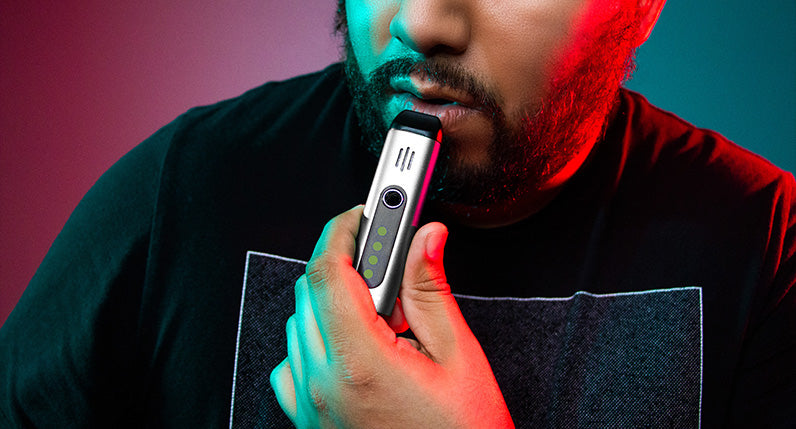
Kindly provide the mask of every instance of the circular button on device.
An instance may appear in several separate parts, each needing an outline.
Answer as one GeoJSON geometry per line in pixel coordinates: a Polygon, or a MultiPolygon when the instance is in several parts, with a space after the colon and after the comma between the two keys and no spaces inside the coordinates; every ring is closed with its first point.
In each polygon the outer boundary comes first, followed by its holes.
{"type": "Polygon", "coordinates": [[[389,189],[384,192],[382,199],[384,203],[388,208],[393,209],[397,208],[401,206],[404,200],[404,198],[401,192],[395,189],[389,189]]]}

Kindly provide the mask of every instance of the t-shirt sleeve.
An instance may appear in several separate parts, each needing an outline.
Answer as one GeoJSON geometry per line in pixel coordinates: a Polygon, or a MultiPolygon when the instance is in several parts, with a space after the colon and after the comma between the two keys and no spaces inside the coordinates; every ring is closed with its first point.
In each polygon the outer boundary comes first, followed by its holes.
{"type": "Polygon", "coordinates": [[[160,170],[174,128],[173,124],[165,127],[123,157],[100,178],[81,201],[54,242],[16,307],[0,331],[0,427],[77,427],[107,425],[129,404],[133,384],[125,381],[140,374],[136,345],[139,328],[137,321],[143,283],[145,282],[149,236],[158,187],[160,170]]]}
{"type": "Polygon", "coordinates": [[[764,265],[761,269],[760,289],[754,307],[762,309],[752,316],[747,324],[739,371],[735,380],[734,399],[729,411],[727,424],[754,427],[791,427],[796,420],[793,402],[796,397],[796,186],[792,175],[784,173],[776,183],[770,218],[770,232],[768,238],[764,265]]]}

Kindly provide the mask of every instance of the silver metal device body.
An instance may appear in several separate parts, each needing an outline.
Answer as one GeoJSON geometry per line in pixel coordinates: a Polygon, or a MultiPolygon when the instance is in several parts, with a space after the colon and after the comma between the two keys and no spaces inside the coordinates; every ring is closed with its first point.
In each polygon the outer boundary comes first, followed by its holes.
{"type": "Polygon", "coordinates": [[[381,314],[389,316],[392,312],[402,279],[408,249],[418,225],[420,213],[439,150],[439,141],[414,132],[391,128],[386,137],[375,175],[366,202],[359,230],[354,266],[367,283],[377,311],[381,314]]]}

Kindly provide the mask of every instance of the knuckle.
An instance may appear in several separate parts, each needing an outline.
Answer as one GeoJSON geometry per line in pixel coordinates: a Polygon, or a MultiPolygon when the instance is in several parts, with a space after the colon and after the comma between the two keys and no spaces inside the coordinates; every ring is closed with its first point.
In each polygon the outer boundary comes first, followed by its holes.
{"type": "Polygon", "coordinates": [[[322,254],[314,255],[307,264],[305,274],[308,286],[311,288],[316,288],[320,285],[326,282],[326,281],[330,276],[332,269],[330,258],[326,252],[320,253],[322,254]]]}
{"type": "Polygon", "coordinates": [[[341,369],[339,374],[342,384],[346,390],[359,392],[368,391],[375,385],[377,380],[378,368],[370,364],[368,360],[362,358],[356,353],[345,355],[341,362],[341,369]]]}
{"type": "Polygon", "coordinates": [[[328,402],[323,387],[318,382],[311,380],[307,385],[309,399],[313,408],[320,414],[324,415],[328,414],[329,410],[328,402]]]}
{"type": "Polygon", "coordinates": [[[438,306],[447,302],[452,298],[450,295],[450,289],[447,283],[429,279],[424,281],[419,282],[411,287],[402,288],[401,294],[401,299],[411,301],[413,305],[418,306],[423,311],[429,311],[438,306]]]}
{"type": "MultiPolygon", "coordinates": [[[[353,255],[345,254],[345,246],[343,246],[345,239],[344,235],[348,234],[350,227],[350,220],[346,216],[351,214],[343,213],[328,221],[324,227],[321,236],[316,244],[313,254],[306,266],[306,273],[308,282],[310,288],[314,288],[335,276],[341,268],[341,264],[351,265],[350,257],[353,255]]],[[[353,234],[351,237],[352,244],[355,238],[353,234]]]]}
{"type": "Polygon", "coordinates": [[[414,281],[414,288],[425,291],[442,291],[448,289],[447,277],[444,268],[440,265],[423,265],[414,269],[417,269],[412,277],[414,281]]]}
{"type": "Polygon", "coordinates": [[[444,274],[436,274],[425,276],[414,283],[410,289],[413,293],[424,294],[444,292],[450,290],[446,277],[444,274]]]}
{"type": "Polygon", "coordinates": [[[337,218],[335,218],[326,223],[320,238],[317,243],[312,256],[308,262],[306,268],[306,277],[310,287],[324,282],[329,276],[334,264],[333,256],[329,250],[329,245],[330,237],[335,234],[337,218]]]}

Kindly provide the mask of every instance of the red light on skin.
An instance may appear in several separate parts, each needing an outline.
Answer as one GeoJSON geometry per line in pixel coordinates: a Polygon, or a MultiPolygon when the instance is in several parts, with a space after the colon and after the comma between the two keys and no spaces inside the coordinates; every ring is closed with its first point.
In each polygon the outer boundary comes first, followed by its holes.
{"type": "Polygon", "coordinates": [[[501,428],[515,427],[483,350],[467,324],[444,278],[443,250],[447,234],[442,224],[431,223],[418,230],[417,241],[410,249],[402,286],[406,292],[401,303],[403,320],[386,321],[376,315],[370,294],[351,264],[350,253],[363,211],[358,207],[340,215],[331,221],[316,245],[317,251],[307,265],[318,269],[300,277],[295,286],[296,313],[287,320],[286,328],[288,357],[271,372],[270,381],[279,405],[297,427],[318,427],[337,422],[364,427],[385,427],[399,422],[406,427],[445,427],[456,426],[501,428]],[[414,341],[396,335],[396,329],[402,329],[403,322],[416,328],[414,341]]]}

